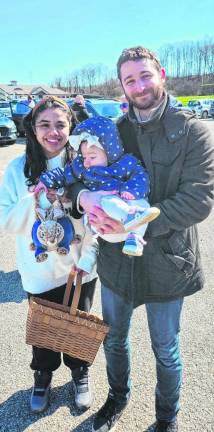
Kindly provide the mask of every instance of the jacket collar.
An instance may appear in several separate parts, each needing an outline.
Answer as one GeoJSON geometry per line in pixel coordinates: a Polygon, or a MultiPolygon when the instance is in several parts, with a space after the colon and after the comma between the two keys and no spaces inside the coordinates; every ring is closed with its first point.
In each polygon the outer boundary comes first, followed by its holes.
{"type": "Polygon", "coordinates": [[[132,105],[130,105],[129,112],[124,116],[134,125],[138,127],[142,127],[145,132],[151,132],[159,128],[163,123],[165,130],[165,132],[169,142],[173,142],[182,137],[186,132],[186,126],[187,120],[191,117],[195,117],[195,115],[187,111],[182,110],[179,108],[174,107],[171,103],[170,96],[166,94],[163,103],[159,109],[155,114],[152,119],[142,123],[138,121],[136,116],[132,105]]]}

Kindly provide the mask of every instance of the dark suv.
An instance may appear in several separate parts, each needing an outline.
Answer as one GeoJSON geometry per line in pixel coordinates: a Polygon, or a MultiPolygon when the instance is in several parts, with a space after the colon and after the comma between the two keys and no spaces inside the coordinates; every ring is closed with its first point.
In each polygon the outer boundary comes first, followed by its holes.
{"type": "Polygon", "coordinates": [[[15,124],[16,124],[17,132],[19,136],[23,136],[25,135],[25,131],[23,125],[23,119],[26,114],[28,114],[31,109],[28,104],[28,101],[26,100],[20,100],[16,101],[13,101],[10,103],[12,112],[12,118],[15,124]]]}

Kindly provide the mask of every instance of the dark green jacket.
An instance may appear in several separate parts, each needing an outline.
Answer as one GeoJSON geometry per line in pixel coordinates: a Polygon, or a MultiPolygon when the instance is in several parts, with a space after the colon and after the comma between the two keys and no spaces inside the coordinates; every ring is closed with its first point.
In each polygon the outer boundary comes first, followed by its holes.
{"type": "Polygon", "coordinates": [[[149,173],[151,185],[151,192],[149,198],[150,204],[159,207],[161,212],[160,216],[149,224],[145,238],[147,242],[142,257],[128,257],[122,253],[123,243],[109,243],[99,238],[98,273],[101,281],[104,285],[133,303],[135,307],[146,302],[168,301],[192,294],[202,288],[204,280],[200,257],[197,224],[208,216],[214,203],[214,138],[204,123],[196,118],[190,113],[171,107],[168,103],[160,119],[152,121],[145,126],[138,124],[131,107],[129,113],[121,118],[117,124],[123,141],[125,152],[132,152],[143,161],[149,173]]]}

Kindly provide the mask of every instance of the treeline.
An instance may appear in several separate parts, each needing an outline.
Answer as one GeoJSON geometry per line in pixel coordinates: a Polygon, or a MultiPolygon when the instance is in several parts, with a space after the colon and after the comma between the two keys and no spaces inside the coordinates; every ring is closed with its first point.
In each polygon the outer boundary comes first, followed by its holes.
{"type": "Polygon", "coordinates": [[[62,89],[66,91],[71,94],[73,93],[90,94],[101,94],[109,97],[113,97],[121,95],[121,88],[118,80],[116,77],[116,71],[109,71],[108,67],[104,65],[100,64],[89,64],[79,69],[75,69],[69,74],[65,77],[60,77],[56,78],[52,86],[62,89]]]}
{"type": "MultiPolygon", "coordinates": [[[[166,70],[168,78],[166,84],[168,90],[176,96],[183,95],[195,95],[214,94],[214,42],[210,38],[209,40],[184,42],[176,44],[169,44],[162,47],[157,53],[163,66],[166,70]]],[[[57,77],[52,85],[67,91],[71,94],[74,93],[86,93],[101,94],[110,97],[117,97],[121,95],[121,89],[120,84],[116,76],[116,68],[112,72],[105,66],[101,64],[91,64],[85,66],[78,70],[74,70],[65,77],[57,77]]]]}
{"type": "Polygon", "coordinates": [[[200,41],[192,42],[184,42],[177,44],[169,44],[162,47],[159,51],[159,57],[162,65],[166,68],[167,72],[170,77],[177,77],[204,76],[209,75],[214,73],[214,43],[211,39],[209,40],[200,41]]]}

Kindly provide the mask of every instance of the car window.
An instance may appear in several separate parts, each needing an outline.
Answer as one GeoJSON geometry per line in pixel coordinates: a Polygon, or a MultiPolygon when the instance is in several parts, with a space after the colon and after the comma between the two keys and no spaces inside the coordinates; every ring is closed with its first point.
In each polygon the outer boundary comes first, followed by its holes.
{"type": "Polygon", "coordinates": [[[10,106],[8,102],[0,102],[0,108],[10,108],[10,106]]]}
{"type": "Polygon", "coordinates": [[[0,102],[0,112],[2,115],[11,116],[11,110],[9,102],[0,102]]]}
{"type": "Polygon", "coordinates": [[[103,116],[111,118],[115,118],[121,116],[120,102],[97,102],[94,105],[95,108],[101,116],[103,116]]]}
{"type": "Polygon", "coordinates": [[[188,103],[189,106],[197,106],[199,103],[199,101],[195,100],[190,100],[188,103]]]}

